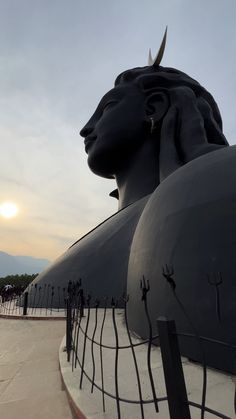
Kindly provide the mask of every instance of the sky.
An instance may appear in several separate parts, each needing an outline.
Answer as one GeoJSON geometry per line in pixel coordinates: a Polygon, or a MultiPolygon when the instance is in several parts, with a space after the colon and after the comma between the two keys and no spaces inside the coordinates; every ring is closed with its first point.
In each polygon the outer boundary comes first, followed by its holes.
{"type": "Polygon", "coordinates": [[[16,217],[7,219],[0,216],[0,250],[16,255],[26,255],[54,260],[80,237],[117,210],[117,201],[108,195],[115,187],[114,181],[97,177],[89,171],[82,137],[78,136],[81,129],[93,113],[100,99],[112,87],[117,74],[129,68],[147,65],[149,46],[155,56],[162,39],[166,25],[168,25],[168,38],[162,65],[176,68],[185,72],[200,82],[215,98],[222,114],[225,136],[230,144],[236,144],[235,96],[236,92],[236,59],[235,55],[236,33],[236,0],[118,0],[0,0],[0,202],[11,201],[17,204],[19,211],[16,217]]]}

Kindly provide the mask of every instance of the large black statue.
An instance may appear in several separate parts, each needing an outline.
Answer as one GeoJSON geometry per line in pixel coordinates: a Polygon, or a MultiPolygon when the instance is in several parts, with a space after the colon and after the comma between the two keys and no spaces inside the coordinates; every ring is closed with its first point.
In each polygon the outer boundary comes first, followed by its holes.
{"type": "MultiPolygon", "coordinates": [[[[193,333],[192,324],[198,334],[223,341],[231,344],[235,343],[235,304],[236,288],[235,284],[236,204],[236,148],[229,146],[222,132],[222,122],[218,108],[212,96],[197,82],[184,73],[172,68],[166,68],[159,65],[163,50],[163,43],[157,59],[148,66],[125,71],[117,77],[114,88],[103,97],[92,117],[81,131],[88,157],[88,165],[95,174],[108,178],[115,178],[118,188],[111,193],[119,199],[119,211],[78,241],[62,256],[35,280],[41,284],[48,282],[57,286],[65,286],[69,280],[76,280],[81,277],[85,289],[97,297],[108,296],[120,296],[125,289],[130,294],[129,317],[131,329],[143,337],[147,334],[140,298],[139,282],[143,275],[149,280],[151,290],[149,294],[151,317],[154,325],[157,317],[164,316],[175,318],[179,332],[193,333]]],[[[233,372],[234,354],[226,346],[221,350],[215,350],[209,343],[205,348],[205,356],[209,365],[233,372]]],[[[195,340],[187,339],[181,343],[183,354],[197,360],[203,357],[195,340]]]]}

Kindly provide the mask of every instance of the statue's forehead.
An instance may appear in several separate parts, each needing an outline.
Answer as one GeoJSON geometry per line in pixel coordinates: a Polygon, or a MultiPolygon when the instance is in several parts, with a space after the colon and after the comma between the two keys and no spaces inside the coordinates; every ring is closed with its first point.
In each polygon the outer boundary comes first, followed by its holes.
{"type": "Polygon", "coordinates": [[[119,85],[114,87],[105,94],[102,98],[100,102],[101,104],[106,101],[112,99],[120,99],[126,96],[128,96],[136,94],[140,91],[134,83],[127,83],[123,85],[119,85]]]}

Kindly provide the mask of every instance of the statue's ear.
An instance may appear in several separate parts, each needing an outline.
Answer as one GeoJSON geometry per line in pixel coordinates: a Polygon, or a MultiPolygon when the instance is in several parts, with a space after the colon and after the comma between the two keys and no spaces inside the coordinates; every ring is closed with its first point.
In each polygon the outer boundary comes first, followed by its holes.
{"type": "Polygon", "coordinates": [[[169,100],[167,94],[166,94],[162,92],[156,92],[149,95],[146,100],[146,114],[147,118],[148,118],[152,117],[155,123],[156,123],[162,120],[167,111],[169,107],[169,100]]]}

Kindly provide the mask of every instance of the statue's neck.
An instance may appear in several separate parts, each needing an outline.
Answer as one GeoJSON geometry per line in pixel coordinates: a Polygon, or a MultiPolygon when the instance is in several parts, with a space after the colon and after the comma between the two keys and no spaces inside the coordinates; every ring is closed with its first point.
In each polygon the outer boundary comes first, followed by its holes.
{"type": "Polygon", "coordinates": [[[146,141],[132,159],[132,161],[128,161],[126,167],[123,167],[121,171],[115,175],[117,185],[119,194],[119,210],[137,201],[147,195],[153,192],[159,183],[158,153],[157,146],[152,142],[146,141]]]}

